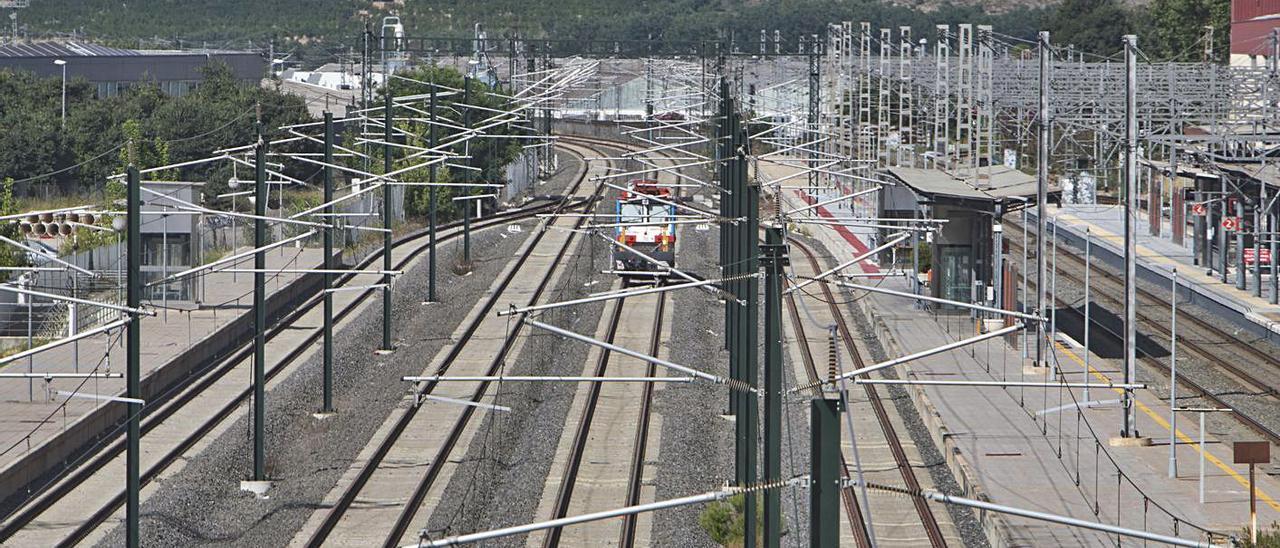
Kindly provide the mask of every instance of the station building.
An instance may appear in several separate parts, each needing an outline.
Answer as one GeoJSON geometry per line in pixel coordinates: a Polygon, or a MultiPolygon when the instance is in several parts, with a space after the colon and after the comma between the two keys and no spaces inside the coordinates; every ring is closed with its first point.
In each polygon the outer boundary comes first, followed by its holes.
{"type": "Polygon", "coordinates": [[[203,183],[148,181],[142,186],[160,195],[143,196],[149,210],[170,211],[174,214],[144,213],[141,219],[142,248],[141,271],[146,290],[143,296],[157,302],[168,301],[188,302],[200,300],[199,277],[190,277],[161,284],[150,285],[201,263],[200,251],[202,247],[200,223],[203,217],[176,208],[181,205],[198,201],[198,193],[203,183]]]}
{"type": "Polygon", "coordinates": [[[268,61],[258,52],[215,50],[186,51],[178,50],[139,50],[115,48],[78,42],[36,42],[32,43],[17,43],[0,46],[0,70],[9,69],[29,72],[42,77],[61,77],[64,65],[68,80],[82,79],[94,84],[98,98],[114,96],[134,86],[147,82],[155,82],[167,95],[182,96],[197,87],[203,79],[201,69],[211,63],[220,62],[228,66],[238,80],[256,83],[267,75],[268,61]],[[66,62],[61,65],[55,61],[66,62]]]}

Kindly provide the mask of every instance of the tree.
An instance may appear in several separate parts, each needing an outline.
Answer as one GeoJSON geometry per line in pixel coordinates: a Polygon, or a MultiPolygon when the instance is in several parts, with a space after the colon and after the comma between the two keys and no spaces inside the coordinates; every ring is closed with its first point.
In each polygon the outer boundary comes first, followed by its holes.
{"type": "MultiPolygon", "coordinates": [[[[146,169],[170,165],[169,144],[157,137],[146,139],[143,135],[140,122],[134,118],[125,122],[122,127],[123,138],[126,145],[120,152],[120,171],[124,171],[130,163],[130,154],[134,155],[133,161],[139,169],[146,169]]],[[[169,169],[149,174],[149,178],[155,180],[170,180],[177,175],[177,169],[169,169]]]]}
{"type": "MultiPolygon", "coordinates": [[[[483,171],[471,173],[471,182],[501,182],[505,167],[518,157],[522,149],[516,140],[479,138],[472,139],[468,146],[472,165],[481,167],[483,171]]],[[[451,67],[419,67],[401,74],[407,78],[391,80],[391,93],[398,95],[422,94],[430,92],[430,86],[417,82],[431,82],[447,88],[459,89],[464,86],[464,75],[451,67]]],[[[472,79],[470,103],[483,109],[473,109],[471,120],[474,124],[494,115],[493,110],[506,110],[512,107],[505,98],[492,92],[492,88],[477,79],[472,79]]],[[[438,115],[441,121],[457,126],[461,126],[461,94],[442,93],[438,101],[438,115]]],[[[437,187],[438,213],[443,221],[457,217],[460,211],[452,198],[469,191],[458,187],[437,187]]],[[[406,208],[408,214],[416,216],[425,215],[429,207],[429,187],[407,187],[406,208]]],[[[419,147],[427,147],[430,125],[402,122],[397,126],[410,135],[408,145],[419,147]]],[[[440,165],[437,172],[437,180],[441,182],[462,182],[467,174],[464,170],[452,170],[440,165]]],[[[426,182],[429,178],[428,168],[421,168],[401,175],[402,180],[426,182]]],[[[381,146],[372,151],[376,158],[370,167],[374,173],[382,173],[381,146]]],[[[457,134],[457,130],[441,127],[437,131],[437,139],[442,143],[457,134]]],[[[487,134],[500,134],[513,131],[500,126],[486,129],[487,134]]],[[[357,142],[352,133],[345,142],[357,142]]],[[[470,194],[483,192],[478,188],[472,188],[470,194]]],[[[374,100],[379,105],[383,104],[382,98],[374,100]]],[[[408,166],[396,165],[396,169],[408,166]]]]}
{"type": "Polygon", "coordinates": [[[1142,38],[1150,38],[1150,44],[1142,48],[1160,59],[1183,61],[1199,61],[1202,57],[1204,48],[1205,26],[1214,27],[1213,61],[1225,62],[1229,56],[1230,0],[1153,0],[1146,12],[1147,21],[1142,27],[1152,29],[1142,38]]]}
{"type": "MultiPolygon", "coordinates": [[[[18,213],[16,200],[13,194],[14,180],[6,177],[0,184],[0,215],[13,215],[18,213]]],[[[0,266],[9,267],[25,266],[27,262],[26,257],[17,247],[10,245],[2,245],[0,249],[0,266]]],[[[20,240],[19,223],[0,223],[0,235],[13,240],[20,240]]]]}
{"type": "Polygon", "coordinates": [[[1123,35],[1133,33],[1134,26],[1129,12],[1116,0],[1065,0],[1048,20],[1052,43],[1059,47],[1074,45],[1077,50],[1097,55],[1109,56],[1119,51],[1122,46],[1121,39],[1123,35]]]}

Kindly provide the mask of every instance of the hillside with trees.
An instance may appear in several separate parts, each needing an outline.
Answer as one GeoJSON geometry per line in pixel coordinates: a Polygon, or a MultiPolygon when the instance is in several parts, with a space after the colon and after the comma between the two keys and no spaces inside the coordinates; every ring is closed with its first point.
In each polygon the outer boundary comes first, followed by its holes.
{"type": "Polygon", "coordinates": [[[203,2],[178,2],[171,0],[36,0],[20,16],[31,33],[74,33],[125,47],[267,47],[273,43],[278,50],[297,51],[306,58],[322,61],[324,56],[358,46],[358,35],[366,19],[377,25],[383,15],[399,15],[412,35],[469,36],[476,22],[484,23],[492,36],[519,35],[568,39],[646,39],[697,40],[733,34],[751,42],[761,29],[778,30],[789,39],[822,30],[826,24],[846,20],[893,26],[911,25],[920,30],[939,23],[989,23],[1014,36],[1032,36],[1047,10],[1023,7],[989,14],[980,6],[942,3],[925,10],[873,0],[727,0],[715,3],[692,0],[659,0],[628,3],[616,0],[563,0],[555,2],[531,2],[524,0],[373,2],[350,0],[223,0],[203,2]]]}
{"type": "Polygon", "coordinates": [[[336,54],[355,49],[365,20],[377,24],[384,15],[399,15],[412,35],[469,36],[475,23],[484,23],[492,36],[556,37],[562,39],[647,39],[692,40],[733,36],[752,42],[761,29],[780,30],[788,40],[823,29],[826,24],[842,21],[869,21],[875,26],[912,26],[918,33],[937,24],[991,24],[1002,34],[1031,40],[1039,29],[1052,31],[1058,44],[1074,44],[1082,51],[1104,54],[1118,50],[1120,34],[1137,30],[1146,52],[1173,59],[1195,49],[1206,24],[1218,28],[1215,56],[1225,60],[1229,19],[1229,0],[1155,0],[1136,4],[1119,0],[1066,0],[1061,2],[1010,0],[1005,2],[833,0],[655,0],[637,3],[614,0],[563,0],[551,3],[521,0],[374,2],[359,0],[223,0],[200,2],[165,0],[36,0],[20,16],[30,34],[74,34],[125,47],[207,47],[275,49],[295,53],[292,59],[310,65],[331,61],[336,54]]]}

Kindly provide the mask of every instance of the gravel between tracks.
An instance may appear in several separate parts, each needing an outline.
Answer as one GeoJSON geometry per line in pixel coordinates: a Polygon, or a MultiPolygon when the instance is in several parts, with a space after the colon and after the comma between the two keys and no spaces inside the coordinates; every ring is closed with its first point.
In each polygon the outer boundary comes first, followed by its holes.
{"type": "MultiPolygon", "coordinates": [[[[782,463],[782,477],[787,478],[808,474],[810,470],[810,397],[803,394],[788,394],[783,396],[783,408],[782,429],[784,444],[781,449],[782,463]]],[[[781,490],[781,502],[785,519],[781,544],[789,546],[809,546],[809,489],[794,484],[781,490]]],[[[798,378],[794,373],[805,364],[796,364],[792,359],[792,353],[785,350],[787,344],[805,344],[801,341],[790,337],[784,328],[784,350],[783,354],[784,372],[784,389],[789,389],[809,382],[808,378],[798,378]]],[[[783,315],[785,324],[789,312],[784,308],[783,315]]]]}
{"type": "MultiPolygon", "coordinates": [[[[399,380],[402,375],[420,373],[427,360],[444,346],[460,320],[488,288],[531,232],[532,221],[525,221],[522,233],[512,235],[499,228],[473,234],[474,270],[470,275],[458,276],[450,268],[457,252],[454,241],[439,245],[438,291],[442,302],[426,306],[419,304],[426,292],[426,263],[422,260],[402,276],[392,296],[398,351],[385,357],[373,354],[381,340],[381,306],[370,306],[336,335],[334,397],[338,414],[320,422],[310,415],[318,409],[322,374],[319,354],[267,394],[268,475],[276,482],[267,499],[259,500],[239,489],[238,481],[248,477],[252,446],[247,413],[242,409],[236,423],[202,453],[190,457],[183,471],[148,488],[159,490],[142,504],[142,541],[144,545],[174,545],[211,542],[245,546],[285,546],[365,445],[393,407],[400,403],[407,387],[399,380]]],[[[535,189],[538,193],[559,192],[569,185],[580,164],[575,156],[565,155],[555,179],[535,189]]],[[[123,528],[117,527],[101,542],[102,547],[123,545],[123,528]]]]}
{"type": "MultiPolygon", "coordinates": [[[[667,385],[655,393],[652,411],[662,417],[659,457],[656,462],[656,500],[665,500],[714,490],[733,477],[733,423],[720,417],[727,409],[728,393],[725,387],[702,382],[667,385]]],[[[728,377],[728,354],[722,349],[724,337],[723,304],[701,291],[678,291],[671,294],[673,308],[669,356],[671,361],[717,375],[728,377]]],[[[655,546],[716,547],[697,522],[704,506],[689,506],[657,512],[654,517],[651,541],[655,546]]],[[[706,232],[681,229],[679,254],[682,269],[710,276],[718,275],[718,231],[714,227],[706,232]]]]}
{"type": "MultiPolygon", "coordinates": [[[[510,413],[487,413],[470,447],[456,449],[454,458],[461,456],[460,464],[448,481],[441,503],[426,521],[426,531],[431,538],[528,523],[538,520],[536,513],[550,468],[578,386],[574,383],[549,383],[494,384],[497,395],[495,403],[512,408],[510,413]]],[[[518,375],[582,375],[590,346],[526,326],[525,333],[530,337],[517,356],[508,356],[503,368],[506,373],[518,375]]],[[[614,277],[599,273],[610,265],[610,247],[597,239],[580,236],[574,244],[580,254],[562,267],[566,269],[557,284],[544,293],[543,301],[554,302],[579,298],[608,287],[614,277]]],[[[540,321],[590,335],[595,335],[605,303],[551,309],[539,315],[540,321]]],[[[525,535],[488,541],[485,546],[524,546],[525,535]]]]}
{"type": "MultiPolygon", "coordinates": [[[[934,441],[929,429],[923,422],[912,398],[904,387],[892,385],[883,386],[906,427],[910,438],[916,446],[934,489],[950,495],[963,496],[963,492],[934,441]]],[[[845,303],[846,316],[852,319],[854,335],[859,346],[869,353],[872,361],[881,362],[894,357],[888,355],[867,318],[856,304],[855,296],[848,288],[841,288],[839,295],[845,303]]],[[[961,536],[966,547],[977,548],[991,546],[981,524],[970,509],[947,504],[945,508],[961,536]]],[[[802,238],[826,263],[831,255],[823,243],[814,239],[802,238]]],[[[882,370],[880,376],[886,378],[899,378],[898,374],[890,370],[882,370]]],[[[926,489],[929,484],[921,482],[926,489]]]]}

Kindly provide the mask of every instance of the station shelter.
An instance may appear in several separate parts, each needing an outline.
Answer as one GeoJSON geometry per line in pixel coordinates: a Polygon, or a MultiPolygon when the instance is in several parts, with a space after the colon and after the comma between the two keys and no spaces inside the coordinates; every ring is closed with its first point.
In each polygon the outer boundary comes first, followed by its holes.
{"type": "MultiPolygon", "coordinates": [[[[920,218],[941,221],[932,225],[937,228],[925,237],[930,253],[929,295],[965,303],[989,303],[994,301],[1001,278],[1009,276],[996,259],[1006,256],[1007,248],[1000,241],[1002,231],[999,227],[1004,216],[1035,203],[1037,192],[1036,177],[1000,164],[965,170],[950,171],[936,168],[892,167],[883,169],[883,176],[897,186],[885,186],[881,192],[886,195],[880,202],[902,210],[914,203],[920,218]],[[914,196],[914,200],[903,200],[904,189],[914,196]]],[[[903,211],[883,211],[882,215],[904,217],[903,211]]],[[[1050,193],[1057,194],[1060,189],[1051,186],[1050,193]]]]}

